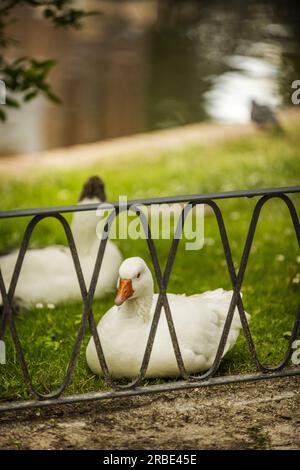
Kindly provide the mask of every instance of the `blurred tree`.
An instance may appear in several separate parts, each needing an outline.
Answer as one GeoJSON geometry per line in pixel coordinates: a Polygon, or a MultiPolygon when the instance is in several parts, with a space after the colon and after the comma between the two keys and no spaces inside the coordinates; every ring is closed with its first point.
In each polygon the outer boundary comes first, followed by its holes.
{"type": "MultiPolygon", "coordinates": [[[[9,62],[4,56],[4,51],[12,44],[16,42],[16,39],[9,37],[7,32],[10,24],[14,21],[14,17],[17,7],[24,6],[39,9],[44,17],[49,21],[57,28],[63,28],[72,27],[78,29],[81,27],[83,18],[98,13],[94,11],[86,11],[74,7],[75,0],[0,0],[0,79],[4,81],[6,88],[6,106],[18,108],[22,102],[30,101],[40,94],[57,103],[61,103],[59,99],[52,90],[47,80],[49,72],[55,64],[56,60],[39,60],[29,57],[22,57],[9,62]],[[18,93],[18,99],[15,97],[18,93]]],[[[4,121],[7,117],[2,105],[0,108],[0,120],[4,121]]]]}

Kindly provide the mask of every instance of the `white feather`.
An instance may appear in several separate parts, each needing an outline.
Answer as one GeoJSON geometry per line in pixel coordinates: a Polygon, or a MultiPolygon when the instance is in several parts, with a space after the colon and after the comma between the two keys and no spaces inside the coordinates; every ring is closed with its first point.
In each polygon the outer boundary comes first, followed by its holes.
{"type": "MultiPolygon", "coordinates": [[[[98,332],[108,366],[111,374],[116,377],[136,377],[140,369],[149,333],[158,295],[153,293],[153,282],[151,274],[144,261],[139,258],[129,258],[123,262],[120,268],[120,273],[124,279],[132,279],[134,294],[120,307],[114,306],[103,316],[98,325],[98,332]],[[142,270],[140,278],[136,280],[136,274],[142,270]],[[143,265],[141,269],[141,260],[143,265]]],[[[212,366],[217,350],[223,329],[232,295],[232,291],[216,290],[190,296],[171,294],[167,295],[178,340],[185,367],[189,373],[194,373],[207,370],[212,366]]],[[[168,377],[180,375],[175,357],[164,310],[162,309],[146,377],[168,377]]],[[[94,373],[102,375],[102,371],[99,363],[93,338],[91,338],[87,348],[86,355],[88,365],[94,373]]],[[[236,309],[233,319],[223,356],[234,345],[238,337],[241,327],[239,315],[236,309]]]]}

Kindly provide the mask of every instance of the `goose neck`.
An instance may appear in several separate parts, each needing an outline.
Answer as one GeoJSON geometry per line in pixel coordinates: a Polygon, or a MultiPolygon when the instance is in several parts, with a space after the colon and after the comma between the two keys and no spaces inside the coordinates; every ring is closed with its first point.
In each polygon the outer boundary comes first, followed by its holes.
{"type": "Polygon", "coordinates": [[[150,315],[153,298],[153,294],[149,295],[145,295],[137,298],[129,299],[120,307],[123,314],[130,318],[136,317],[140,318],[143,322],[147,323],[150,319],[150,315]]]}

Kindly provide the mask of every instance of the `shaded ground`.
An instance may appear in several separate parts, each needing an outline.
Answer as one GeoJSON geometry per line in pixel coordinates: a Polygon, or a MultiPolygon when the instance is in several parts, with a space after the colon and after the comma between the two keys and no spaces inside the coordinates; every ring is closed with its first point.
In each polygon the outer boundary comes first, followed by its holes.
{"type": "Polygon", "coordinates": [[[107,401],[14,413],[3,413],[0,419],[0,449],[185,449],[300,449],[300,378],[295,377],[243,384],[221,386],[149,396],[113,400],[107,401]]]}

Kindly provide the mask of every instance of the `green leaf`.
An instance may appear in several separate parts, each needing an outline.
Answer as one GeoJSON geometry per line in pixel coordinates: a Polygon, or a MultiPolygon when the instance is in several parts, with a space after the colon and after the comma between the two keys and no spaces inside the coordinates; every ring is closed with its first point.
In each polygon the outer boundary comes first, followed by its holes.
{"type": "Polygon", "coordinates": [[[20,106],[17,100],[14,99],[10,97],[6,97],[6,105],[12,107],[17,108],[21,107],[20,106]]]}
{"type": "Polygon", "coordinates": [[[24,102],[26,102],[30,101],[35,98],[38,94],[38,91],[34,91],[27,93],[24,97],[24,102]]]}
{"type": "Polygon", "coordinates": [[[37,60],[35,59],[31,59],[31,63],[34,68],[35,69],[39,69],[44,70],[44,69],[48,70],[54,66],[58,62],[54,59],[49,59],[42,61],[37,60]]]}
{"type": "Polygon", "coordinates": [[[46,8],[43,13],[45,18],[53,18],[55,16],[55,12],[51,9],[50,8],[46,8]]]}

